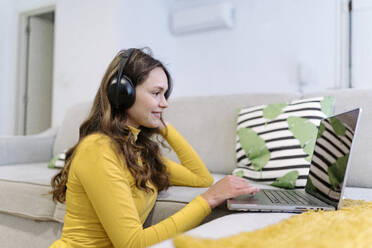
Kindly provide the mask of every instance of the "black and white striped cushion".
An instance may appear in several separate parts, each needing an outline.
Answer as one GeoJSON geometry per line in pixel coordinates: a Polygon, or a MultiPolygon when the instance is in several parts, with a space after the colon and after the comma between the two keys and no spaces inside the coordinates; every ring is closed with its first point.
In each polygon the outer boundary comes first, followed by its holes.
{"type": "Polygon", "coordinates": [[[316,127],[318,127],[322,119],[332,114],[333,110],[333,98],[327,97],[318,97],[315,98],[299,100],[286,104],[282,104],[285,106],[279,114],[271,119],[264,118],[263,110],[270,105],[264,105],[241,109],[238,114],[237,123],[237,130],[246,128],[255,132],[264,142],[270,154],[270,157],[266,165],[261,169],[255,169],[248,157],[247,152],[243,149],[239,139],[239,135],[237,135],[236,142],[236,151],[237,167],[232,173],[251,180],[267,184],[272,184],[279,178],[291,172],[298,171],[298,177],[295,183],[295,188],[302,188],[306,185],[306,181],[309,171],[309,167],[310,163],[309,156],[304,150],[299,141],[289,127],[288,120],[289,117],[301,117],[314,125],[314,144],[316,137],[316,127]],[[322,104],[325,100],[332,104],[331,109],[322,109],[322,104]]]}

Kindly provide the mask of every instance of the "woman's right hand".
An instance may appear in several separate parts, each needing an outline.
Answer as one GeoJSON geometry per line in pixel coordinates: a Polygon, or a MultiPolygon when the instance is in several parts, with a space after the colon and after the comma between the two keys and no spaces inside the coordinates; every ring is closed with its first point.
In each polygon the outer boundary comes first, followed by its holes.
{"type": "Polygon", "coordinates": [[[245,179],[232,175],[228,175],[223,178],[213,185],[205,192],[201,195],[209,204],[212,209],[224,202],[226,200],[240,195],[247,194],[254,194],[260,190],[256,187],[252,186],[247,183],[245,179]]]}

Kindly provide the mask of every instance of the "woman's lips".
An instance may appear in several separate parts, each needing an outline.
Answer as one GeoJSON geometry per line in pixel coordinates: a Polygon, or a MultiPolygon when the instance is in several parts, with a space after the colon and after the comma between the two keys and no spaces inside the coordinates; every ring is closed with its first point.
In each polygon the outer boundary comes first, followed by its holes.
{"type": "Polygon", "coordinates": [[[161,117],[161,112],[152,112],[152,113],[156,118],[160,119],[161,117]]]}

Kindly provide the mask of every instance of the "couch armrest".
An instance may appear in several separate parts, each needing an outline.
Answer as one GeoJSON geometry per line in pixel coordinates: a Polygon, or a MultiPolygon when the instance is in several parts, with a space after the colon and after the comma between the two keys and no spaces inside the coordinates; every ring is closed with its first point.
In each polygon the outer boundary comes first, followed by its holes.
{"type": "Polygon", "coordinates": [[[42,133],[36,135],[22,136],[0,136],[0,165],[10,164],[31,163],[41,162],[45,162],[49,161],[52,157],[53,145],[55,141],[56,134],[58,129],[56,128],[51,128],[42,133]]]}

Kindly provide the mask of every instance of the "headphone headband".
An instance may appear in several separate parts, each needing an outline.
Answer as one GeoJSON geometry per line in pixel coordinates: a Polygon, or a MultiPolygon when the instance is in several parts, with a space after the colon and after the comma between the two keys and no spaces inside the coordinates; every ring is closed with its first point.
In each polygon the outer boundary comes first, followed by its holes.
{"type": "Polygon", "coordinates": [[[134,48],[130,48],[124,52],[124,54],[120,59],[118,71],[117,80],[117,84],[119,84],[122,76],[123,75],[123,71],[125,66],[130,59],[133,54],[135,50],[134,48]]]}
{"type": "Polygon", "coordinates": [[[113,108],[119,110],[132,106],[135,100],[135,88],[131,80],[128,76],[124,75],[124,69],[126,65],[135,51],[137,49],[131,48],[124,51],[120,58],[117,75],[116,82],[111,83],[108,88],[108,94],[109,100],[113,108]]]}

